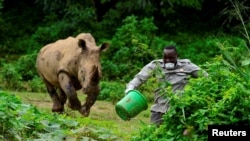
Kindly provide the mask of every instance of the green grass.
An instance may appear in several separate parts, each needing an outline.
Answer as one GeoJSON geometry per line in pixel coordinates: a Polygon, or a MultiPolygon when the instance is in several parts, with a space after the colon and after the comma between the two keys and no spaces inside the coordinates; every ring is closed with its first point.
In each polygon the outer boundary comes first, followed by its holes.
{"type": "MultiPolygon", "coordinates": [[[[129,121],[125,121],[123,120],[116,114],[115,109],[115,105],[111,102],[103,101],[99,101],[97,100],[95,104],[92,106],[91,111],[89,117],[84,117],[77,111],[73,111],[67,107],[67,104],[65,107],[65,113],[72,118],[74,118],[79,121],[84,123],[93,123],[98,126],[99,125],[108,129],[109,130],[113,131],[116,135],[124,139],[125,140],[129,140],[134,134],[138,134],[140,129],[149,124],[150,114],[150,105],[147,110],[143,111],[135,117],[129,121]]],[[[52,102],[48,94],[46,93],[41,93],[21,92],[17,92],[9,91],[9,93],[12,93],[19,97],[24,102],[22,103],[30,104],[36,106],[39,110],[51,113],[52,102]]],[[[85,99],[85,95],[83,95],[79,91],[78,96],[82,103],[83,103],[85,99]]]]}

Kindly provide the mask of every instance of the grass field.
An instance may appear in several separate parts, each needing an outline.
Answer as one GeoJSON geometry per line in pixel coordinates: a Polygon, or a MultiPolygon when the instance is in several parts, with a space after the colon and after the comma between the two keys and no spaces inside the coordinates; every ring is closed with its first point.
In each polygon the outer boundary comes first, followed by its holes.
{"type": "MultiPolygon", "coordinates": [[[[96,103],[92,106],[91,111],[89,116],[90,120],[97,121],[106,122],[106,124],[113,124],[108,128],[113,127],[117,127],[114,129],[110,129],[115,132],[120,134],[118,135],[123,138],[125,140],[129,140],[133,134],[135,134],[139,133],[139,129],[143,127],[148,124],[149,124],[150,114],[150,109],[149,111],[150,105],[147,110],[143,111],[135,117],[129,121],[125,121],[120,118],[116,113],[115,109],[115,105],[111,102],[103,101],[96,101],[96,103]]],[[[52,102],[48,94],[46,93],[41,93],[19,92],[13,92],[13,91],[9,93],[12,93],[16,95],[22,99],[23,103],[25,103],[33,105],[37,107],[40,111],[44,111],[50,113],[51,113],[52,102]]],[[[76,111],[73,111],[67,107],[67,104],[65,107],[65,111],[67,115],[72,117],[73,118],[78,118],[80,117],[85,118],[76,111]]],[[[78,92],[78,96],[82,103],[83,103],[85,99],[85,95],[82,94],[78,92]]]]}

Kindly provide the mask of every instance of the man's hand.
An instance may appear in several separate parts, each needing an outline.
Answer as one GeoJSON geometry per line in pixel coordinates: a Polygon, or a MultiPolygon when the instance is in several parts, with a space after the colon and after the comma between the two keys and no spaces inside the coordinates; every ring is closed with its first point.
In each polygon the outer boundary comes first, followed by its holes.
{"type": "Polygon", "coordinates": [[[198,77],[208,77],[210,75],[204,70],[200,70],[198,74],[198,77]]]}
{"type": "Polygon", "coordinates": [[[135,90],[131,88],[127,88],[125,91],[125,95],[131,90],[135,90]]]}
{"type": "Polygon", "coordinates": [[[193,78],[204,77],[208,77],[209,76],[207,72],[204,70],[197,70],[199,71],[195,71],[191,73],[191,74],[193,78]]]}

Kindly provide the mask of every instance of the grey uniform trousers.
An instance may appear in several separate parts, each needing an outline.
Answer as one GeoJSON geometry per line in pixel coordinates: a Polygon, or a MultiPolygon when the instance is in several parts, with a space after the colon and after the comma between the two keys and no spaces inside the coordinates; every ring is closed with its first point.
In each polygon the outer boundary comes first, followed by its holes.
{"type": "Polygon", "coordinates": [[[158,126],[160,126],[161,125],[163,121],[163,117],[161,117],[165,114],[160,112],[151,111],[151,117],[150,122],[157,125],[158,126]]]}

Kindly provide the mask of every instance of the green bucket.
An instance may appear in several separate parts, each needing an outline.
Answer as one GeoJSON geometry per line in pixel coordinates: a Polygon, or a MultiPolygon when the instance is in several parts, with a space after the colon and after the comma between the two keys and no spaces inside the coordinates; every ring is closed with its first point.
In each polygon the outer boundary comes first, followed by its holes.
{"type": "Polygon", "coordinates": [[[137,115],[142,111],[147,109],[148,107],[147,102],[145,98],[139,91],[135,90],[130,90],[127,95],[116,104],[115,108],[116,112],[119,116],[121,119],[125,120],[129,120],[137,115]]]}

